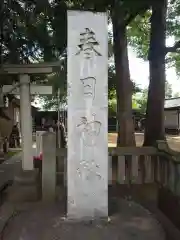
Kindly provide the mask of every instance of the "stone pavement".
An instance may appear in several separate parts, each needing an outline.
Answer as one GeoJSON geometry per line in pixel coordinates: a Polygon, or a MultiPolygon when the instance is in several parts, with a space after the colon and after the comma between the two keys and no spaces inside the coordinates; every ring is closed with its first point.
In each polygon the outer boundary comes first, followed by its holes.
{"type": "Polygon", "coordinates": [[[55,204],[42,205],[42,203],[38,203],[28,209],[30,210],[21,211],[9,221],[5,228],[1,239],[8,240],[77,240],[81,240],[85,238],[87,240],[134,240],[165,240],[164,232],[159,224],[152,216],[149,212],[139,205],[131,201],[127,201],[122,199],[118,203],[118,213],[110,217],[110,220],[93,221],[83,222],[68,222],[64,216],[65,210],[63,202],[59,202],[55,204]]]}
{"type": "MultiPolygon", "coordinates": [[[[66,210],[65,209],[65,204],[66,200],[63,201],[61,196],[61,200],[53,204],[43,204],[42,202],[20,203],[5,202],[0,209],[0,239],[3,240],[74,240],[80,240],[86,238],[86,240],[110,240],[108,239],[117,240],[136,240],[141,239],[152,240],[165,240],[164,232],[159,224],[152,216],[149,212],[139,205],[131,201],[119,200],[115,208],[118,209],[117,213],[110,217],[111,220],[82,222],[71,223],[64,218],[66,210]]],[[[3,182],[13,180],[15,172],[21,168],[21,152],[0,165],[0,182],[3,182]]],[[[113,208],[111,205],[109,208],[113,208]]]]}
{"type": "Polygon", "coordinates": [[[14,177],[14,176],[19,169],[20,169],[21,165],[21,152],[13,156],[9,159],[5,161],[1,164],[0,165],[0,189],[7,183],[10,181],[13,181],[14,177]]]}
{"type": "MultiPolygon", "coordinates": [[[[2,163],[0,165],[0,191],[4,190],[5,186],[6,187],[13,182],[14,177],[16,173],[17,172],[18,172],[21,166],[21,152],[6,160],[2,163]]],[[[0,233],[1,233],[5,225],[8,218],[13,215],[14,207],[8,205],[8,207],[6,204],[2,207],[4,208],[0,207],[0,233]]],[[[1,205],[4,197],[4,192],[0,194],[1,205]]]]}
{"type": "MultiPolygon", "coordinates": [[[[0,188],[1,190],[1,186],[5,184],[6,182],[11,181],[13,180],[16,173],[20,170],[21,166],[22,153],[20,152],[14,155],[10,158],[6,160],[2,163],[0,165],[0,188]]],[[[33,153],[34,155],[36,150],[35,148],[34,145],[32,149],[33,153]]]]}

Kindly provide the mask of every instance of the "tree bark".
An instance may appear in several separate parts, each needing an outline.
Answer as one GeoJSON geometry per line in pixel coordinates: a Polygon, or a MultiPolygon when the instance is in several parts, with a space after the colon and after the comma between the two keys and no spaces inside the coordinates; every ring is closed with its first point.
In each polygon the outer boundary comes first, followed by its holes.
{"type": "Polygon", "coordinates": [[[164,110],[165,88],[165,82],[166,78],[165,73],[165,50],[166,28],[166,22],[167,4],[167,0],[160,0],[158,1],[153,1],[152,9],[151,24],[150,48],[149,51],[149,59],[150,81],[149,86],[147,106],[146,115],[145,134],[144,145],[154,145],[157,140],[165,140],[164,121],[164,110]]]}
{"type": "Polygon", "coordinates": [[[116,73],[116,83],[117,105],[117,111],[118,129],[118,133],[117,146],[135,146],[134,127],[132,115],[132,83],[130,79],[129,62],[128,57],[127,44],[126,27],[124,24],[120,24],[123,22],[123,15],[119,14],[118,15],[118,11],[114,10],[112,17],[113,28],[114,50],[115,67],[116,73]],[[122,22],[121,20],[122,17],[122,22]]]}

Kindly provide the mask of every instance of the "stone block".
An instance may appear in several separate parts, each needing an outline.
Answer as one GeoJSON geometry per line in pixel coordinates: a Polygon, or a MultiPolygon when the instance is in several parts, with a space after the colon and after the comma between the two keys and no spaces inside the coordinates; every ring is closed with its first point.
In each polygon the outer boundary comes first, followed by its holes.
{"type": "Polygon", "coordinates": [[[68,145],[67,176],[68,202],[68,212],[67,214],[69,219],[76,219],[99,218],[108,216],[108,125],[107,121],[108,115],[108,46],[107,17],[106,13],[99,13],[75,11],[68,11],[68,145]],[[93,39],[92,46],[89,47],[88,39],[93,39]]]}
{"type": "Polygon", "coordinates": [[[42,200],[45,201],[54,201],[56,193],[55,194],[56,184],[56,136],[54,133],[50,132],[47,132],[43,134],[42,139],[43,159],[42,164],[42,200]]]}

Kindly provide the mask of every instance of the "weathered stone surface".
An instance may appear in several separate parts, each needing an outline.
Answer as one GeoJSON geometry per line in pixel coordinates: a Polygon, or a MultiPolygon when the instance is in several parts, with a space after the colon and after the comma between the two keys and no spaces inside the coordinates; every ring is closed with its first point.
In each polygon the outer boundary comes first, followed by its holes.
{"type": "Polygon", "coordinates": [[[67,163],[68,207],[68,218],[75,219],[106,217],[108,216],[108,140],[107,134],[108,90],[107,82],[108,76],[108,50],[107,15],[104,13],[100,13],[73,11],[69,11],[68,14],[68,159],[67,163]]]}

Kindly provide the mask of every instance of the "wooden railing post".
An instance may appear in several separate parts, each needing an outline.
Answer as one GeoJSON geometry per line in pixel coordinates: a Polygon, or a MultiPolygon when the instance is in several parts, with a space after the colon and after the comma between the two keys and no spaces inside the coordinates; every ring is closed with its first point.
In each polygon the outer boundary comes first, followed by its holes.
{"type": "MultiPolygon", "coordinates": [[[[156,148],[152,147],[120,147],[116,148],[108,148],[109,154],[109,168],[108,172],[109,178],[109,185],[117,184],[130,184],[128,185],[137,184],[152,183],[160,181],[160,176],[159,171],[160,167],[158,161],[159,161],[158,152],[156,148]]],[[[67,149],[60,148],[62,149],[57,149],[58,162],[62,164],[64,163],[64,179],[66,179],[66,169],[67,149]]],[[[167,168],[164,173],[167,174],[167,168]]],[[[167,176],[164,177],[167,178],[167,176]]]]}
{"type": "Polygon", "coordinates": [[[157,170],[158,166],[158,156],[154,155],[152,155],[151,158],[152,172],[152,179],[153,183],[157,183],[158,181],[158,176],[157,178],[158,172],[158,168],[157,170]]]}
{"type": "Polygon", "coordinates": [[[139,184],[139,177],[138,179],[139,171],[139,157],[135,155],[132,155],[132,164],[131,168],[132,172],[131,176],[132,180],[131,178],[131,182],[132,184],[136,183],[134,184],[139,184]]]}
{"type": "Polygon", "coordinates": [[[169,177],[169,164],[170,166],[169,161],[166,157],[165,166],[165,187],[167,188],[168,187],[169,177]]]}
{"type": "Polygon", "coordinates": [[[125,170],[126,172],[125,160],[125,156],[118,156],[118,170],[117,168],[118,172],[117,174],[118,178],[118,183],[121,184],[125,184],[126,182],[125,183],[126,179],[126,174],[125,170]]]}
{"type": "Polygon", "coordinates": [[[145,165],[145,161],[144,163],[145,159],[145,156],[144,155],[140,155],[139,160],[140,175],[141,184],[144,184],[145,180],[146,172],[145,165]]]}
{"type": "Polygon", "coordinates": [[[132,156],[130,155],[126,155],[125,158],[125,168],[126,182],[128,185],[129,187],[131,185],[132,179],[132,156]]]}
{"type": "Polygon", "coordinates": [[[67,186],[67,157],[64,157],[63,159],[64,167],[64,171],[63,180],[64,186],[67,186]]]}
{"type": "Polygon", "coordinates": [[[55,133],[49,132],[47,132],[42,135],[42,150],[43,154],[42,165],[42,200],[45,201],[54,201],[55,199],[56,191],[55,193],[56,187],[56,137],[55,133]]]}
{"type": "Polygon", "coordinates": [[[173,192],[175,192],[175,177],[176,173],[175,164],[173,161],[170,161],[169,166],[169,173],[168,188],[173,192]]]}
{"type": "Polygon", "coordinates": [[[111,185],[112,185],[112,156],[108,156],[108,184],[111,185]]]}
{"type": "Polygon", "coordinates": [[[180,196],[180,163],[176,162],[178,163],[174,163],[175,167],[175,192],[174,192],[176,196],[180,196]]]}

